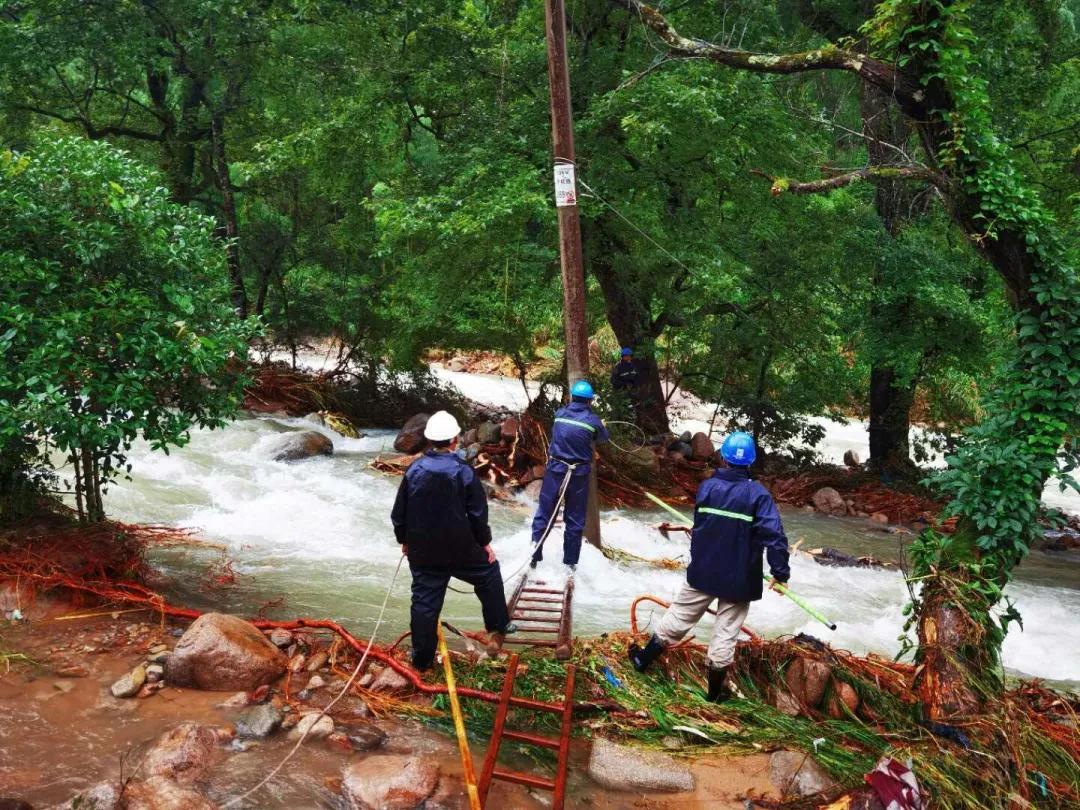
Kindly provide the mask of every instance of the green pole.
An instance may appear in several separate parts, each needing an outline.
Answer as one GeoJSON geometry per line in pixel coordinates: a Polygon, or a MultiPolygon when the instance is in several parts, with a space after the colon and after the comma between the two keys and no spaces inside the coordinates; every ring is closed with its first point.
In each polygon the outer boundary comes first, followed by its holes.
{"type": "MultiPolygon", "coordinates": [[[[826,626],[831,630],[835,631],[837,626],[793,593],[782,583],[776,583],[781,590],[777,591],[782,595],[786,596],[799,607],[812,617],[826,626]]],[[[687,525],[692,525],[693,521],[651,493],[645,492],[646,496],[653,502],[687,525]]],[[[763,574],[763,579],[773,585],[773,578],[763,574]]]]}

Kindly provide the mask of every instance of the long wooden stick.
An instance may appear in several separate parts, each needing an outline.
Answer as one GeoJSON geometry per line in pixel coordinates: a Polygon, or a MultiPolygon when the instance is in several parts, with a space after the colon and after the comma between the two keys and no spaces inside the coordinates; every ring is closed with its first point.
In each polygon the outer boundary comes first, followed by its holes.
{"type": "Polygon", "coordinates": [[[463,766],[463,771],[471,810],[482,810],[473,763],[468,744],[454,676],[450,657],[441,626],[437,625],[439,649],[443,660],[443,664],[458,744],[463,766]]]}

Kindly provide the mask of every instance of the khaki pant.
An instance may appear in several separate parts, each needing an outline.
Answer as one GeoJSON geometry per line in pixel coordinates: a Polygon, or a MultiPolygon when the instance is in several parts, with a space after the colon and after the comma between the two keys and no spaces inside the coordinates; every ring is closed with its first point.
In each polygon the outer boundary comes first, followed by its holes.
{"type": "Polygon", "coordinates": [[[713,634],[708,650],[708,658],[712,667],[728,667],[734,660],[736,641],[749,610],[749,602],[734,603],[719,601],[714,596],[698,591],[684,582],[679,592],[657,626],[656,635],[667,647],[682,640],[702,617],[713,602],[717,601],[717,613],[713,634]]]}

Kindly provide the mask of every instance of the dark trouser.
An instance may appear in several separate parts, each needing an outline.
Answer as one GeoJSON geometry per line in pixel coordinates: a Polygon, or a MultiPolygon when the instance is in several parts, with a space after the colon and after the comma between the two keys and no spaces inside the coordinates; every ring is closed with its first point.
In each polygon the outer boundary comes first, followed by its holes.
{"type": "Polygon", "coordinates": [[[414,667],[420,670],[428,669],[434,661],[437,644],[437,626],[449,581],[453,577],[474,586],[475,592],[481,603],[485,627],[488,632],[503,632],[510,622],[499,563],[495,562],[454,568],[410,566],[412,577],[411,629],[412,637],[412,658],[414,667]]]}
{"type": "MultiPolygon", "coordinates": [[[[532,523],[532,542],[539,543],[549,522],[554,518],[558,505],[558,497],[566,475],[571,475],[565,494],[564,505],[564,521],[563,564],[574,565],[578,563],[586,518],[588,500],[589,464],[579,464],[572,475],[564,462],[550,461],[546,470],[539,499],[539,506],[532,523]]],[[[538,561],[542,559],[542,547],[537,547],[532,559],[538,561]]]]}

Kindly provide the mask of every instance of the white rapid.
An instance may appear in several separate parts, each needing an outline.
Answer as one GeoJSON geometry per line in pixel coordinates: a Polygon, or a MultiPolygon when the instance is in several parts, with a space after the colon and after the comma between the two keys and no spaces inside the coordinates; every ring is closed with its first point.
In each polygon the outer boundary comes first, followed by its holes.
{"type": "MultiPolygon", "coordinates": [[[[251,614],[265,606],[270,616],[330,616],[345,622],[360,635],[367,635],[399,554],[388,519],[398,480],[369,470],[368,462],[393,441],[389,430],[355,441],[328,432],[335,442],[335,456],[288,464],[271,461],[266,449],[282,431],[300,428],[325,430],[302,419],[241,419],[221,431],[196,431],[190,444],[165,456],[138,444],[133,450],[134,478],[110,489],[106,508],[116,519],[194,527],[208,540],[226,545],[237,575],[236,585],[216,589],[204,574],[215,553],[204,550],[161,549],[153,555],[166,576],[161,586],[176,601],[251,614]]],[[[793,562],[793,588],[839,624],[836,634],[816,624],[787,600],[770,593],[752,608],[749,625],[765,635],[809,632],[855,652],[896,653],[907,592],[898,572],[823,567],[803,557],[793,562]]],[[[1073,684],[1080,683],[1080,655],[1075,618],[1080,612],[1080,565],[1036,555],[1010,590],[1025,619],[1025,631],[1013,630],[1005,645],[1005,662],[1010,671],[1073,684]]],[[[681,572],[612,562],[586,545],[577,577],[574,619],[578,635],[627,628],[629,603],[642,592],[670,599],[682,576],[681,572]]],[[[853,552],[895,557],[898,540],[857,522],[824,518],[799,511],[784,511],[785,522],[792,541],[802,537],[808,546],[831,545],[853,552]]],[[[654,514],[610,511],[602,516],[605,542],[646,557],[675,557],[685,553],[686,540],[665,540],[651,527],[663,517],[654,514]]],[[[496,549],[507,577],[526,560],[532,505],[491,504],[496,549]]],[[[479,629],[478,605],[471,594],[449,593],[444,616],[465,628],[479,629]]],[[[408,628],[408,572],[400,577],[392,598],[386,641],[408,628]]],[[[560,536],[556,531],[540,575],[557,577],[560,536]]],[[[647,625],[654,610],[643,605],[639,620],[647,625]]]]}

